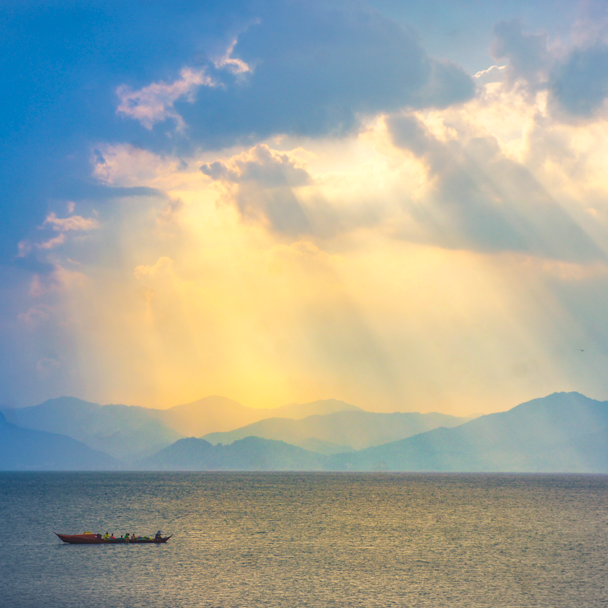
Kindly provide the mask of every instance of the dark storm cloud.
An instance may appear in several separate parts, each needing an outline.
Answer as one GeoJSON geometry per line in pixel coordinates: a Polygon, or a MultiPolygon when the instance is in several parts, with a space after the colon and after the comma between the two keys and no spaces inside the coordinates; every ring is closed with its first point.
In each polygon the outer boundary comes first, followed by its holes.
{"type": "Polygon", "coordinates": [[[604,259],[603,253],[588,236],[551,197],[526,168],[504,156],[493,138],[473,138],[467,142],[453,141],[443,142],[438,140],[415,118],[408,116],[393,116],[387,122],[394,144],[409,150],[426,164],[432,186],[429,196],[420,204],[409,209],[413,216],[427,232],[430,240],[444,247],[491,251],[509,251],[527,253],[576,262],[604,259]]]}

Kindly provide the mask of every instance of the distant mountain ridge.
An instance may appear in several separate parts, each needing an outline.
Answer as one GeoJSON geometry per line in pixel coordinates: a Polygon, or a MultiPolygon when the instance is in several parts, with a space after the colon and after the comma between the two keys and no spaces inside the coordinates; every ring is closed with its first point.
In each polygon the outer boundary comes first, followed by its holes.
{"type": "Polygon", "coordinates": [[[213,444],[221,443],[229,444],[237,440],[250,436],[283,441],[309,450],[327,454],[353,451],[402,439],[442,426],[451,427],[465,423],[469,419],[436,413],[425,414],[415,413],[372,413],[358,409],[323,415],[314,415],[298,420],[283,418],[269,418],[229,432],[207,434],[203,438],[213,444]]]}
{"type": "MultiPolygon", "coordinates": [[[[353,471],[502,472],[608,473],[608,402],[595,401],[577,393],[557,393],[519,405],[508,412],[487,415],[453,428],[442,427],[401,440],[362,450],[328,456],[295,449],[290,452],[289,470],[302,470],[353,471]]],[[[249,437],[225,446],[213,446],[201,439],[181,440],[147,461],[147,467],[171,468],[175,470],[181,467],[205,470],[273,470],[281,462],[276,444],[287,445],[273,440],[249,437]],[[232,450],[239,452],[241,460],[234,460],[232,450]],[[196,451],[196,456],[191,456],[191,450],[196,451]]]]}
{"type": "Polygon", "coordinates": [[[362,411],[357,407],[335,399],[322,400],[303,404],[291,404],[273,409],[260,409],[248,408],[233,400],[224,397],[210,396],[192,403],[179,405],[165,410],[125,405],[101,405],[72,397],[64,397],[48,400],[39,405],[16,409],[10,408],[2,409],[10,422],[24,428],[61,434],[83,442],[94,449],[103,451],[118,459],[133,462],[158,451],[185,436],[200,435],[214,431],[233,430],[246,423],[258,421],[271,415],[298,418],[303,418],[313,413],[330,413],[347,410],[362,411]]]}
{"type": "Polygon", "coordinates": [[[328,463],[326,457],[283,442],[262,439],[255,437],[247,437],[228,446],[214,446],[203,439],[187,438],[181,440],[139,463],[139,468],[145,470],[208,470],[219,471],[223,470],[256,471],[322,471],[328,463]]]}
{"type": "MultiPolygon", "coordinates": [[[[406,471],[608,473],[608,403],[590,399],[578,393],[556,393],[519,405],[508,411],[484,416],[452,428],[440,427],[407,438],[360,450],[326,455],[273,439],[250,437],[238,439],[229,445],[213,445],[204,439],[182,438],[150,455],[120,462],[69,437],[48,432],[21,428],[0,417],[0,470],[88,470],[126,468],[158,470],[406,471]]],[[[265,423],[272,429],[308,431],[308,425],[324,425],[341,441],[350,433],[367,441],[383,440],[388,424],[375,429],[369,422],[349,427],[344,421],[349,419],[382,420],[382,415],[353,410],[324,415],[315,415],[299,420],[275,418],[265,423]],[[358,436],[359,431],[367,426],[368,437],[358,436]]],[[[102,406],[72,404],[84,417],[78,424],[101,409],[111,413],[127,406],[102,406]]],[[[322,439],[307,437],[310,447],[318,451],[329,449],[322,439]]],[[[49,412],[43,407],[38,412],[49,412]]],[[[8,415],[16,416],[13,409],[8,415]]]]}
{"type": "Polygon", "coordinates": [[[63,435],[21,428],[7,422],[6,417],[0,411],[0,470],[34,471],[61,470],[113,470],[118,468],[118,463],[107,454],[94,450],[82,443],[63,435]]]}
{"type": "Polygon", "coordinates": [[[101,450],[117,458],[126,458],[151,454],[174,442],[183,436],[167,426],[155,417],[152,410],[137,406],[115,405],[102,405],[84,401],[71,396],[48,400],[39,405],[5,411],[12,423],[24,428],[62,434],[82,442],[97,450],[101,450]]]}
{"type": "Polygon", "coordinates": [[[329,467],[335,470],[371,471],[375,470],[469,472],[608,472],[608,402],[599,402],[572,391],[572,393],[557,393],[524,403],[508,411],[483,416],[456,428],[449,429],[441,428],[403,440],[349,454],[333,456],[329,467]]]}
{"type": "Polygon", "coordinates": [[[233,400],[217,396],[210,396],[191,403],[176,406],[163,410],[149,410],[173,430],[187,436],[202,436],[212,432],[227,432],[270,417],[277,417],[299,419],[314,414],[324,415],[342,411],[360,410],[360,408],[335,399],[321,400],[310,403],[300,404],[291,404],[276,408],[249,408],[233,400]]]}

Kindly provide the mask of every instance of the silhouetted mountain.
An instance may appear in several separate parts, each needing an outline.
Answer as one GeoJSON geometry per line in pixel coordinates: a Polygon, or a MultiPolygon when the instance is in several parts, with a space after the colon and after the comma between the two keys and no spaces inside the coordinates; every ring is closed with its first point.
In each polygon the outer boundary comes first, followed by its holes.
{"type": "Polygon", "coordinates": [[[5,416],[0,412],[0,470],[110,470],[118,468],[117,462],[107,454],[92,449],[84,444],[69,437],[51,433],[21,428],[7,422],[5,416]]]}
{"type": "Polygon", "coordinates": [[[300,420],[294,420],[283,418],[269,418],[229,432],[208,434],[202,438],[213,444],[219,443],[228,444],[239,439],[251,436],[282,441],[324,454],[332,454],[357,450],[406,438],[441,426],[452,427],[465,423],[468,419],[436,413],[425,414],[415,413],[374,413],[357,410],[355,411],[342,411],[326,415],[313,415],[300,420]]]}
{"type": "Polygon", "coordinates": [[[146,470],[223,470],[288,471],[294,470],[307,471],[322,470],[326,463],[326,457],[279,441],[273,441],[251,437],[247,437],[228,446],[218,445],[214,446],[203,439],[191,438],[182,439],[141,462],[139,468],[146,470]]]}
{"type": "Polygon", "coordinates": [[[201,436],[213,432],[221,432],[230,431],[241,427],[270,417],[293,418],[303,418],[314,413],[319,414],[327,414],[339,411],[360,409],[344,402],[332,399],[303,404],[292,404],[272,409],[258,409],[246,407],[233,400],[217,396],[210,396],[191,403],[180,405],[164,410],[150,410],[158,419],[163,421],[168,427],[183,435],[201,436]]]}
{"type": "Polygon", "coordinates": [[[71,397],[64,397],[49,400],[39,405],[25,408],[5,410],[9,421],[21,427],[61,434],[80,441],[97,450],[103,451],[117,458],[129,458],[135,455],[141,457],[154,453],[171,444],[183,436],[167,426],[155,416],[155,410],[136,406],[116,405],[99,405],[71,397]]]}
{"type": "Polygon", "coordinates": [[[447,471],[526,472],[608,472],[608,402],[600,402],[576,393],[557,393],[522,404],[506,412],[487,415],[452,429],[441,428],[400,441],[350,454],[338,455],[330,458],[330,468],[340,470],[447,471]]]}

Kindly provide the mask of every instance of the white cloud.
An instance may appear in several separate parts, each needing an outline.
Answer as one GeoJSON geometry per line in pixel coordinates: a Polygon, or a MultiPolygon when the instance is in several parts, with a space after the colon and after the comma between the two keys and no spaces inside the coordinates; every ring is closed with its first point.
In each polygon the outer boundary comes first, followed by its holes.
{"type": "Polygon", "coordinates": [[[52,249],[56,247],[65,243],[66,237],[64,233],[62,233],[44,242],[35,245],[38,249],[47,250],[52,249]]]}
{"type": "Polygon", "coordinates": [[[98,228],[99,224],[97,220],[93,218],[85,218],[81,216],[71,216],[67,218],[58,218],[55,213],[51,212],[45,220],[44,225],[48,225],[52,226],[54,230],[61,232],[74,231],[86,231],[98,228]]]}
{"type": "Polygon", "coordinates": [[[201,86],[216,87],[216,82],[208,75],[204,69],[197,71],[185,66],[180,73],[180,78],[171,83],[159,82],[151,84],[139,90],[133,90],[126,85],[118,86],[116,93],[120,99],[120,103],[117,109],[117,113],[138,120],[145,128],[150,129],[157,123],[164,121],[170,118],[176,121],[178,130],[182,130],[186,127],[183,119],[174,107],[174,102],[183,97],[192,103],[195,99],[195,92],[201,86]]]}
{"type": "Polygon", "coordinates": [[[223,56],[213,61],[214,66],[218,69],[226,69],[234,74],[244,74],[253,72],[253,68],[241,59],[232,57],[232,54],[237,43],[237,39],[234,39],[230,46],[228,48],[223,56]]]}
{"type": "Polygon", "coordinates": [[[496,65],[492,65],[492,66],[484,70],[478,71],[473,77],[481,84],[486,84],[492,82],[499,82],[503,80],[504,76],[504,71],[507,66],[505,65],[500,66],[496,65]]]}

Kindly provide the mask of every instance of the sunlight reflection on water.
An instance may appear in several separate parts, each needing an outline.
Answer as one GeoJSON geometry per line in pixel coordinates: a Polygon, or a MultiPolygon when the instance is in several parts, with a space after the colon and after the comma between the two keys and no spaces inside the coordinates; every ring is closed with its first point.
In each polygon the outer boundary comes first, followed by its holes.
{"type": "Polygon", "coordinates": [[[602,476],[242,473],[1,473],[0,478],[0,520],[4,539],[0,556],[0,602],[5,608],[51,606],[234,607],[421,606],[444,607],[604,606],[608,603],[606,554],[608,549],[608,477],[602,476]],[[79,533],[83,531],[152,534],[158,529],[175,536],[165,545],[70,546],[60,543],[52,532],[79,533]]]}

